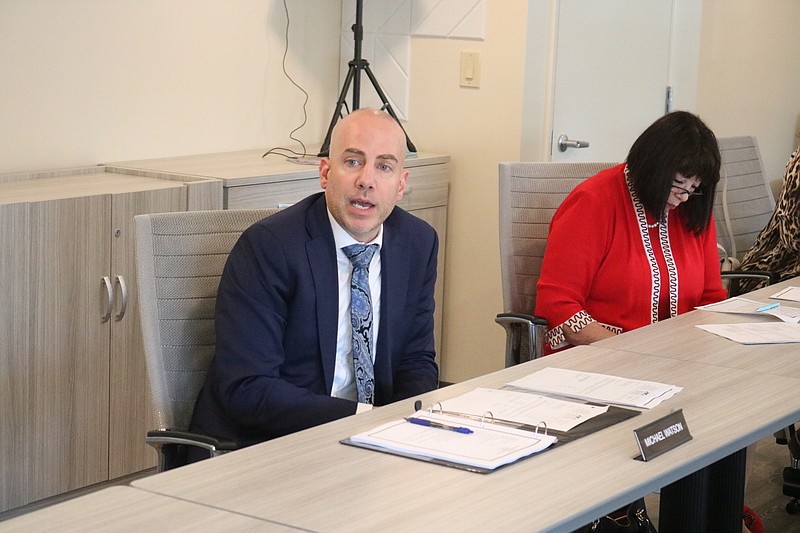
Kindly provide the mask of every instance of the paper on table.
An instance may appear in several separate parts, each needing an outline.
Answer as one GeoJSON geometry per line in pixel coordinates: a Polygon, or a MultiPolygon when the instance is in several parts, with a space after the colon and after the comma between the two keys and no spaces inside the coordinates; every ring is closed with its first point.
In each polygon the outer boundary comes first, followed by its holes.
{"type": "Polygon", "coordinates": [[[440,415],[431,418],[426,411],[419,411],[413,416],[453,425],[470,428],[474,433],[466,434],[413,424],[403,420],[388,423],[366,432],[350,437],[350,441],[422,458],[429,458],[491,470],[543,450],[555,442],[556,437],[539,432],[533,432],[440,415]]]}
{"type": "Polygon", "coordinates": [[[800,324],[776,322],[768,323],[749,323],[696,325],[701,329],[741,344],[776,344],[800,342],[800,324]]]}
{"type": "Polygon", "coordinates": [[[512,382],[507,385],[543,393],[583,399],[591,401],[648,409],[653,408],[683,389],[682,387],[655,382],[636,380],[609,375],[548,367],[512,382]]]}
{"type": "Polygon", "coordinates": [[[765,305],[765,303],[738,297],[733,297],[717,303],[696,307],[696,309],[717,312],[736,314],[769,315],[773,316],[785,322],[792,323],[796,323],[800,322],[800,308],[777,305],[776,307],[763,311],[757,311],[765,305]]]}
{"type": "Polygon", "coordinates": [[[784,289],[770,296],[770,298],[777,299],[800,302],[800,287],[791,286],[784,289]]]}
{"type": "Polygon", "coordinates": [[[529,392],[513,391],[483,388],[477,388],[465,394],[440,402],[443,411],[481,416],[490,411],[494,419],[514,422],[534,426],[543,424],[547,429],[566,432],[583,422],[606,412],[608,407],[570,401],[539,395],[529,392]]]}

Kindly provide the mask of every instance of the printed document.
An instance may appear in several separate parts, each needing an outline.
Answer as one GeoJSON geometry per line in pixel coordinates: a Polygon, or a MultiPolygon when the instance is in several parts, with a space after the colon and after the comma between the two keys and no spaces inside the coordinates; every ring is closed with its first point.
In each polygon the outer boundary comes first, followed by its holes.
{"type": "Polygon", "coordinates": [[[777,303],[769,304],[738,297],[733,297],[717,303],[696,307],[697,309],[716,312],[738,314],[769,315],[789,323],[796,323],[800,322],[800,308],[784,306],[777,303]]]}
{"type": "Polygon", "coordinates": [[[512,382],[507,385],[541,393],[582,399],[595,402],[649,409],[653,408],[683,389],[678,386],[648,381],[635,380],[616,376],[548,367],[512,382]]]}
{"type": "Polygon", "coordinates": [[[791,286],[784,289],[770,296],[770,298],[777,299],[800,302],[800,287],[791,286]]]}
{"type": "Polygon", "coordinates": [[[768,323],[753,323],[719,324],[697,325],[696,327],[738,343],[747,345],[754,344],[772,344],[795,343],[800,342],[800,324],[780,322],[770,322],[768,323]]]}

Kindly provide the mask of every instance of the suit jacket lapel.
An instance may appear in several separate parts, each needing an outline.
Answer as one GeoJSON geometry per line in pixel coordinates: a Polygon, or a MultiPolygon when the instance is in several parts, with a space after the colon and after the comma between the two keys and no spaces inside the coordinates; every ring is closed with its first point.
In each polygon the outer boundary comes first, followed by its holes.
{"type": "Polygon", "coordinates": [[[316,315],[321,359],[327,392],[331,392],[336,359],[336,350],[338,311],[338,279],[333,236],[328,218],[324,195],[313,203],[306,216],[306,223],[309,239],[305,245],[316,294],[316,315]]]}

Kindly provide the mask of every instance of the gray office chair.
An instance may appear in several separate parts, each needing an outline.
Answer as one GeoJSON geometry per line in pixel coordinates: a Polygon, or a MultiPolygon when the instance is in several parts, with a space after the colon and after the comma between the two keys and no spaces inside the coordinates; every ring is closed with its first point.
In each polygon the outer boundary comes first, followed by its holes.
{"type": "Polygon", "coordinates": [[[751,248],[761,230],[766,226],[775,208],[775,203],[770,186],[765,178],[756,139],[750,136],[718,138],[722,160],[721,177],[717,186],[714,209],[718,242],[728,256],[740,261],[746,251],[751,248]]]}
{"type": "Polygon", "coordinates": [[[187,446],[203,448],[211,457],[236,449],[238,444],[188,432],[195,402],[214,354],[215,339],[214,310],[219,281],[229,253],[242,232],[252,224],[274,213],[278,209],[255,209],[249,210],[195,211],[140,215],[135,217],[137,274],[138,278],[141,321],[148,377],[154,408],[157,429],[148,432],[146,442],[158,450],[160,472],[186,463],[187,446]]]}
{"type": "Polygon", "coordinates": [[[537,358],[542,355],[547,324],[545,319],[531,315],[535,307],[536,288],[546,245],[550,221],[557,208],[575,186],[599,171],[617,164],[609,162],[575,163],[499,163],[500,249],[504,312],[497,315],[496,320],[506,331],[506,367],[537,358]]]}
{"type": "Polygon", "coordinates": [[[739,289],[739,282],[748,279],[762,281],[767,285],[777,281],[777,276],[772,272],[742,271],[737,268],[743,256],[753,245],[760,232],[768,222],[775,208],[775,203],[770,186],[765,177],[756,139],[751,136],[718,138],[722,162],[721,175],[716,191],[714,210],[718,245],[723,265],[727,264],[731,270],[721,272],[730,296],[736,296],[744,292],[739,289]]]}

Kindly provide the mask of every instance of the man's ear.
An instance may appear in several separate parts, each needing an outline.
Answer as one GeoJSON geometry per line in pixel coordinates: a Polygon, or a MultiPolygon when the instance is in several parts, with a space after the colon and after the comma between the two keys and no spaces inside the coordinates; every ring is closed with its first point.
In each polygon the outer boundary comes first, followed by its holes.
{"type": "Polygon", "coordinates": [[[330,160],[327,158],[322,158],[320,161],[319,168],[320,184],[323,189],[327,188],[328,178],[328,174],[330,170],[330,160]]]}
{"type": "Polygon", "coordinates": [[[396,202],[399,202],[403,198],[407,180],[408,172],[407,170],[403,170],[401,176],[396,197],[396,202]]]}

